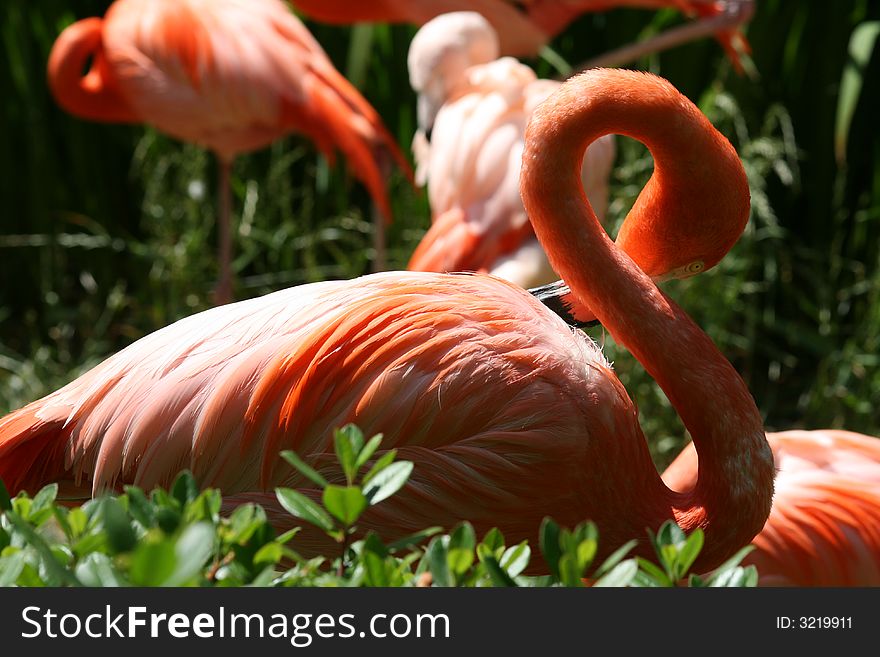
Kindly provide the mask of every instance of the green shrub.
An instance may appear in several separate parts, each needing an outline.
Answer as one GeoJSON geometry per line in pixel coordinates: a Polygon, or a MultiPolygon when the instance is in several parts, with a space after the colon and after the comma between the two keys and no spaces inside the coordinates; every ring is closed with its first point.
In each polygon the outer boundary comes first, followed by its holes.
{"type": "Polygon", "coordinates": [[[405,484],[414,464],[395,460],[395,450],[368,464],[381,441],[381,435],[367,441],[356,427],[349,425],[334,433],[336,452],[347,486],[332,485],[291,451],[283,456],[322,491],[321,504],[292,489],[277,488],[277,501],[295,517],[322,530],[340,546],[337,553],[304,559],[291,545],[300,528],[277,534],[260,505],[240,505],[227,517],[221,515],[221,493],[213,488],[200,491],[191,473],[182,472],[168,491],[156,487],[150,494],[129,485],[121,495],[101,497],[72,508],[57,503],[58,484],[49,484],[32,497],[22,493],[11,499],[0,481],[0,586],[466,586],[584,586],[584,578],[593,586],[674,586],[686,579],[689,586],[756,586],[756,568],[738,566],[748,547],[706,577],[689,572],[704,542],[700,529],[688,536],[670,520],[650,537],[657,555],[657,563],[629,555],[636,542],[625,543],[601,564],[593,564],[600,536],[591,521],[567,530],[546,517],[540,529],[540,549],[551,574],[542,576],[525,575],[533,550],[526,541],[508,547],[501,531],[492,528],[479,541],[472,526],[465,521],[445,535],[439,527],[431,527],[389,544],[373,531],[354,541],[358,518],[368,506],[381,503],[405,484]]]}

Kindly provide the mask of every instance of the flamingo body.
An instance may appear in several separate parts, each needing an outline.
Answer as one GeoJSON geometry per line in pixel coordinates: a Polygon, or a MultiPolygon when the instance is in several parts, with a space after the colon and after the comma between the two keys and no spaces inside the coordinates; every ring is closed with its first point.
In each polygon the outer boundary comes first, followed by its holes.
{"type": "MultiPolygon", "coordinates": [[[[306,133],[331,160],[337,148],[344,153],[358,178],[365,184],[384,217],[391,218],[384,175],[394,160],[407,172],[408,165],[374,109],[336,69],[315,39],[281,0],[115,0],[103,18],[84,19],[66,28],[53,46],[48,65],[49,85],[59,105],[77,116],[98,121],[145,122],[174,137],[204,146],[214,151],[227,171],[236,155],[258,149],[289,133],[306,133]],[[91,59],[90,70],[83,76],[83,69],[91,59]]],[[[229,216],[221,200],[221,240],[229,240],[229,216]]],[[[221,267],[229,269],[231,246],[221,243],[220,255],[221,267]]],[[[222,285],[231,286],[230,272],[224,270],[222,285]]],[[[222,179],[221,195],[228,195],[228,181],[222,179]]]]}
{"type": "MultiPolygon", "coordinates": [[[[490,24],[476,12],[458,12],[442,15],[425,24],[411,43],[409,59],[411,81],[419,94],[421,128],[414,139],[418,184],[427,184],[433,224],[409,260],[408,269],[418,271],[479,271],[493,273],[528,289],[557,279],[530,225],[518,190],[525,128],[534,108],[559,87],[559,82],[537,78],[533,70],[510,57],[498,58],[497,38],[490,24]]],[[[589,146],[581,169],[583,185],[592,206],[601,219],[607,206],[608,182],[615,154],[614,136],[606,135],[589,146]]]]}
{"type": "MultiPolygon", "coordinates": [[[[206,311],[146,336],[62,389],[4,419],[0,425],[0,475],[12,489],[33,488],[46,481],[65,480],[73,491],[84,485],[92,495],[128,482],[143,486],[169,485],[180,468],[190,468],[201,485],[213,486],[230,493],[269,490],[278,485],[308,486],[278,459],[280,449],[294,449],[334,479],[332,429],[353,421],[369,434],[383,432],[383,449],[398,448],[400,457],[416,461],[409,503],[419,502],[411,514],[397,508],[393,530],[400,535],[434,523],[450,525],[465,517],[487,530],[499,518],[513,537],[530,537],[550,508],[561,523],[577,523],[585,517],[584,503],[596,508],[586,514],[605,526],[619,490],[591,493],[589,462],[615,463],[623,469],[635,462],[650,463],[631,402],[597,347],[520,289],[492,277],[418,273],[382,273],[347,282],[315,283],[206,311]],[[21,422],[30,423],[27,432],[5,438],[21,422]]],[[[633,517],[633,530],[647,520],[633,517]]]]}
{"type": "MultiPolygon", "coordinates": [[[[791,430],[767,435],[778,470],[773,506],[764,528],[752,542],[754,549],[744,561],[757,567],[761,586],[880,586],[880,439],[842,430],[791,430]]],[[[697,456],[690,444],[669,467],[663,476],[665,482],[679,491],[694,485],[697,475],[697,456]]]]}

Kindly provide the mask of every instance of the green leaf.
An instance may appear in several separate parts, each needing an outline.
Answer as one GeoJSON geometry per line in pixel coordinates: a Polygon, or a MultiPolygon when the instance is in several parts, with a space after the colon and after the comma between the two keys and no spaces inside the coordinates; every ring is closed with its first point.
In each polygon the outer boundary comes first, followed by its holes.
{"type": "Polygon", "coordinates": [[[41,559],[41,566],[53,580],[52,585],[67,584],[73,586],[80,586],[80,583],[73,574],[62,566],[56,559],[50,547],[42,536],[37,533],[30,525],[15,512],[8,509],[5,513],[6,519],[14,526],[16,531],[21,534],[27,543],[37,551],[41,559]]]}
{"type": "Polygon", "coordinates": [[[171,496],[179,502],[181,509],[197,498],[199,494],[199,488],[191,472],[184,470],[178,474],[171,488],[171,496]]]}
{"type": "Polygon", "coordinates": [[[516,582],[504,570],[493,556],[487,556],[482,562],[492,582],[493,586],[500,587],[517,587],[516,582]]]}
{"type": "Polygon", "coordinates": [[[745,587],[749,578],[745,568],[739,566],[726,569],[709,580],[709,587],[717,588],[722,587],[745,587]]]}
{"type": "Polygon", "coordinates": [[[33,504],[30,511],[32,515],[37,512],[48,508],[53,504],[57,496],[58,490],[58,483],[52,483],[42,488],[33,498],[33,504]]]}
{"type": "Polygon", "coordinates": [[[715,579],[716,578],[724,575],[726,571],[730,570],[738,566],[738,565],[746,555],[755,548],[751,545],[747,545],[739,550],[731,557],[719,566],[706,577],[706,581],[711,587],[715,579]]]}
{"type": "Polygon", "coordinates": [[[186,528],[177,541],[175,546],[176,566],[171,576],[164,582],[164,586],[179,586],[188,582],[201,572],[214,551],[214,528],[209,522],[199,522],[186,528]]]}
{"type": "Polygon", "coordinates": [[[290,450],[281,451],[281,456],[298,471],[322,489],[329,484],[323,476],[307,464],[294,452],[290,450]]]}
{"type": "Polygon", "coordinates": [[[365,577],[364,581],[367,586],[382,587],[390,585],[390,581],[386,564],[387,550],[379,538],[375,533],[370,532],[364,540],[362,550],[360,556],[361,562],[365,571],[365,577]]]}
{"type": "Polygon", "coordinates": [[[283,545],[290,541],[295,535],[301,531],[301,527],[295,527],[289,530],[288,530],[275,538],[274,542],[280,545],[283,545]]]}
{"type": "Polygon", "coordinates": [[[172,505],[163,505],[157,506],[156,513],[156,523],[161,530],[166,534],[170,535],[176,533],[181,523],[181,514],[179,510],[172,505]]]}
{"type": "Polygon", "coordinates": [[[147,498],[144,492],[140,488],[133,486],[125,486],[124,489],[129,502],[128,507],[130,515],[145,528],[151,528],[155,521],[155,510],[154,506],[147,498]]]}
{"type": "Polygon", "coordinates": [[[362,480],[362,486],[366,486],[375,476],[394,461],[397,451],[395,448],[387,452],[376,461],[367,473],[362,480]]]}
{"type": "Polygon", "coordinates": [[[390,552],[395,552],[400,551],[421,543],[426,539],[442,531],[442,527],[433,526],[406,536],[398,540],[393,542],[387,546],[390,552]]]}
{"type": "Polygon", "coordinates": [[[258,566],[262,564],[269,564],[273,565],[279,563],[283,557],[283,551],[281,543],[271,542],[262,546],[256,553],[253,558],[253,563],[258,566]]]}
{"type": "Polygon", "coordinates": [[[248,584],[245,586],[252,587],[266,587],[270,586],[275,578],[275,571],[272,566],[268,566],[263,570],[248,584]]]}
{"type": "Polygon", "coordinates": [[[344,487],[328,484],[324,490],[322,498],[323,504],[328,511],[347,527],[354,524],[368,505],[367,500],[360,488],[353,486],[344,487]]]}
{"type": "Polygon", "coordinates": [[[835,154],[839,163],[845,162],[848,137],[853,118],[865,80],[865,73],[880,32],[880,21],[867,21],[858,25],[853,31],[849,41],[848,52],[849,58],[842,75],[839,88],[835,125],[835,154]]]}
{"type": "Polygon", "coordinates": [[[142,542],[135,550],[132,556],[129,574],[132,584],[139,586],[159,586],[167,582],[175,571],[177,564],[177,560],[174,542],[169,537],[164,537],[156,541],[142,542]]]}
{"type": "Polygon", "coordinates": [[[507,549],[500,560],[500,566],[512,577],[518,576],[527,567],[532,553],[527,541],[522,542],[507,549]]]}
{"type": "Polygon", "coordinates": [[[759,573],[755,565],[750,565],[745,567],[742,567],[745,573],[743,581],[743,587],[757,587],[759,579],[759,573]]]}
{"type": "Polygon", "coordinates": [[[108,545],[114,553],[120,553],[127,552],[133,549],[137,542],[137,535],[132,526],[128,515],[118,500],[111,497],[105,497],[100,500],[99,514],[100,520],[107,535],[108,545]]]}
{"type": "Polygon", "coordinates": [[[497,560],[502,555],[505,548],[505,539],[502,532],[495,526],[486,533],[481,542],[477,547],[477,554],[481,561],[487,556],[492,556],[497,560]]]}
{"type": "Polygon", "coordinates": [[[397,492],[407,481],[415,465],[408,461],[398,461],[389,465],[376,474],[364,488],[364,493],[370,505],[375,505],[397,492]]]}
{"type": "Polygon", "coordinates": [[[578,544],[586,540],[590,540],[598,542],[598,530],[594,522],[588,521],[578,525],[572,534],[574,541],[578,544]]]}
{"type": "Polygon", "coordinates": [[[560,549],[559,536],[559,526],[551,517],[544,517],[540,528],[539,537],[540,548],[547,566],[551,573],[556,579],[560,579],[560,575],[558,563],[562,553],[560,549]]]}
{"type": "Polygon", "coordinates": [[[473,528],[471,524],[467,522],[463,522],[457,526],[450,536],[448,546],[448,561],[450,570],[458,577],[462,576],[472,566],[474,559],[474,550],[476,543],[476,536],[473,528]]]}
{"type": "Polygon", "coordinates": [[[638,562],[634,559],[629,559],[618,564],[606,574],[593,583],[593,587],[623,587],[629,585],[633,580],[639,569],[638,562]]]}
{"type": "Polygon", "coordinates": [[[334,443],[336,455],[346,477],[346,481],[350,486],[353,482],[356,470],[356,462],[359,454],[364,445],[364,438],[363,434],[359,428],[352,424],[348,424],[334,432],[334,443]]]}
{"type": "Polygon", "coordinates": [[[30,519],[30,511],[33,503],[32,499],[22,494],[18,495],[12,499],[12,510],[23,519],[30,519]]]}
{"type": "Polygon", "coordinates": [[[24,568],[26,559],[26,554],[22,551],[19,551],[0,557],[0,587],[5,587],[10,586],[16,583],[24,568]]]}
{"type": "Polygon", "coordinates": [[[67,519],[69,512],[67,508],[57,505],[52,505],[52,513],[65,535],[68,541],[71,541],[74,537],[67,519]]]}
{"type": "Polygon", "coordinates": [[[673,587],[675,582],[659,567],[655,564],[639,556],[637,560],[644,575],[650,580],[650,585],[662,587],[673,587]]]}
{"type": "Polygon", "coordinates": [[[698,575],[693,573],[689,576],[688,583],[688,587],[706,587],[707,583],[698,575]]]}
{"type": "Polygon", "coordinates": [[[565,553],[560,557],[558,562],[559,576],[560,581],[566,586],[575,587],[583,586],[582,578],[583,572],[578,563],[576,555],[572,553],[565,553]]]}
{"type": "Polygon", "coordinates": [[[596,539],[592,538],[586,538],[579,543],[575,549],[576,561],[579,572],[582,574],[589,568],[598,550],[598,543],[596,539]]]}
{"type": "Polygon", "coordinates": [[[476,544],[476,536],[473,527],[469,522],[466,521],[459,524],[454,530],[450,536],[449,543],[450,548],[461,548],[469,550],[473,550],[476,544]]]}
{"type": "Polygon", "coordinates": [[[677,565],[676,580],[684,578],[698,556],[704,544],[704,536],[703,532],[700,528],[696,528],[690,535],[684,545],[679,552],[677,558],[677,565]]]}
{"type": "Polygon", "coordinates": [[[205,521],[215,525],[219,518],[219,513],[222,506],[222,497],[219,491],[215,489],[205,489],[192,501],[185,506],[183,517],[185,524],[190,524],[201,521],[205,521]]]}
{"type": "Polygon", "coordinates": [[[71,532],[72,538],[77,538],[83,534],[88,524],[88,517],[81,507],[74,507],[67,512],[66,520],[71,532]]]}
{"type": "Polygon", "coordinates": [[[666,546],[670,545],[677,546],[685,542],[686,536],[682,529],[675,523],[670,520],[666,520],[661,526],[656,538],[657,544],[661,546],[666,546]]]}
{"type": "Polygon", "coordinates": [[[355,467],[356,471],[365,465],[375,452],[381,443],[383,438],[383,434],[377,434],[372,437],[360,451],[355,462],[355,467]]]}
{"type": "Polygon", "coordinates": [[[11,498],[7,488],[0,478],[0,512],[7,510],[12,508],[11,498]]]}
{"type": "Polygon", "coordinates": [[[593,576],[598,578],[613,568],[639,543],[634,539],[629,541],[615,551],[598,567],[593,576]]]}
{"type": "Polygon", "coordinates": [[[450,571],[454,573],[458,578],[464,575],[474,562],[474,550],[460,547],[448,548],[448,563],[450,571]]]}
{"type": "Polygon", "coordinates": [[[109,557],[105,554],[96,552],[88,555],[76,566],[75,571],[77,577],[85,586],[94,587],[117,587],[126,586],[127,582],[115,570],[109,557]]]}
{"type": "Polygon", "coordinates": [[[441,536],[432,540],[428,548],[426,556],[428,561],[428,566],[432,576],[433,584],[440,587],[445,587],[452,586],[453,583],[448,566],[448,554],[445,543],[441,536]]]}
{"type": "Polygon", "coordinates": [[[293,515],[327,532],[333,531],[335,527],[331,516],[315,502],[295,490],[284,488],[276,488],[276,497],[283,508],[293,515]]]}

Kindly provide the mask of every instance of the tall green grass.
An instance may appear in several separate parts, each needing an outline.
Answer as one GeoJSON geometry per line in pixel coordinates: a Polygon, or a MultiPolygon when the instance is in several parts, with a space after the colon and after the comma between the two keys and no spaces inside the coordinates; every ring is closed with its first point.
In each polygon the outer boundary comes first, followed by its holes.
{"type": "MultiPolygon", "coordinates": [[[[666,287],[707,331],[746,379],[770,429],[836,426],[880,434],[880,343],[880,143],[874,123],[880,114],[880,48],[851,41],[858,27],[880,19],[880,4],[864,0],[794,2],[760,0],[749,32],[757,78],[737,77],[714,41],[697,42],[639,62],[639,66],[667,77],[698,104],[731,139],[744,159],[752,189],[753,215],[745,235],[720,266],[698,278],[666,287]]],[[[0,156],[0,411],[10,410],[60,386],[98,360],[158,327],[208,306],[216,271],[214,255],[214,159],[193,145],[183,145],[146,127],[93,124],[71,117],[55,106],[45,85],[45,66],[52,40],[72,19],[104,13],[108,1],[7,0],[0,8],[0,33],[5,63],[0,72],[5,121],[0,156]]],[[[237,161],[233,175],[238,295],[242,299],[294,284],[366,274],[371,260],[371,206],[365,190],[346,173],[344,162],[329,166],[305,137],[293,136],[237,161]]],[[[308,24],[338,67],[358,84],[406,151],[414,130],[414,97],[407,81],[405,58],[412,26],[347,28],[308,24]]],[[[681,20],[676,12],[617,11],[581,17],[552,47],[573,64],[681,20]]],[[[638,365],[597,331],[638,405],[660,462],[678,450],[684,433],[667,401],[638,365]]],[[[395,221],[388,237],[390,266],[402,268],[429,221],[426,200],[396,172],[389,182],[395,221]]],[[[651,162],[641,145],[623,142],[613,182],[611,216],[620,222],[650,171],[651,162]]],[[[533,62],[541,75],[555,74],[547,62],[533,62]]]]}

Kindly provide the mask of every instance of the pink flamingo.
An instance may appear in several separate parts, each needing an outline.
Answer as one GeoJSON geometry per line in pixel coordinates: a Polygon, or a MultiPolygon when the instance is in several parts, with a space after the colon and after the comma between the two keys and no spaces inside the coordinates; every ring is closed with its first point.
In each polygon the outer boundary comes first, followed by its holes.
{"type": "Polygon", "coordinates": [[[603,535],[601,556],[628,539],[639,539],[645,553],[645,530],[673,518],[688,531],[701,526],[707,538],[696,568],[711,569],[753,538],[768,518],[775,471],[758,410],[741,378],[704,333],[608,237],[583,194],[579,172],[586,147],[604,134],[620,133],[647,143],[658,169],[631,212],[638,216],[673,210],[700,216],[724,214],[728,223],[743,222],[749,211],[745,172],[732,146],[674,86],[656,76],[619,70],[593,70],[565,83],[534,112],[526,137],[521,184],[524,204],[551,264],[619,342],[623,343],[651,373],[676,407],[700,454],[698,485],[685,494],[669,490],[654,467],[632,403],[598,347],[519,287],[492,276],[407,272],[379,273],[353,280],[316,283],[205,311],[144,337],[63,388],[0,419],[0,476],[13,492],[60,481],[63,494],[94,494],[129,482],[147,487],[169,483],[180,468],[189,467],[201,483],[246,500],[282,484],[307,488],[309,483],[278,459],[280,449],[294,449],[310,464],[335,479],[331,429],[353,421],[368,433],[384,432],[383,449],[397,448],[400,457],[416,462],[413,475],[401,492],[366,513],[361,525],[390,539],[434,523],[448,527],[465,518],[480,532],[497,525],[510,540],[535,539],[540,520],[548,513],[569,527],[591,517],[603,535]]]}
{"type": "MultiPolygon", "coordinates": [[[[391,217],[383,173],[393,159],[407,172],[407,164],[373,108],[334,67],[318,43],[281,0],[116,0],[103,17],[81,20],[66,28],[54,43],[47,66],[50,88],[58,103],[72,114],[95,121],[148,123],[171,136],[205,146],[216,154],[219,164],[218,204],[219,260],[220,275],[215,294],[218,303],[231,301],[233,280],[229,179],[233,160],[238,154],[258,149],[291,132],[306,133],[330,159],[338,147],[350,160],[355,173],[366,185],[384,217],[391,217]]],[[[377,223],[377,236],[383,227],[377,223]]]]}
{"type": "MultiPolygon", "coordinates": [[[[518,191],[525,126],[535,107],[560,86],[558,81],[537,79],[533,70],[510,57],[499,58],[498,37],[489,22],[476,12],[453,12],[436,17],[422,27],[411,42],[408,59],[411,84],[418,93],[419,128],[413,143],[417,166],[417,184],[428,184],[433,224],[409,260],[408,269],[415,271],[487,271],[526,288],[547,284],[557,279],[531,227],[518,191]]],[[[606,134],[588,147],[582,167],[582,182],[592,206],[601,220],[607,204],[608,182],[615,154],[614,136],[606,134]]]]}

